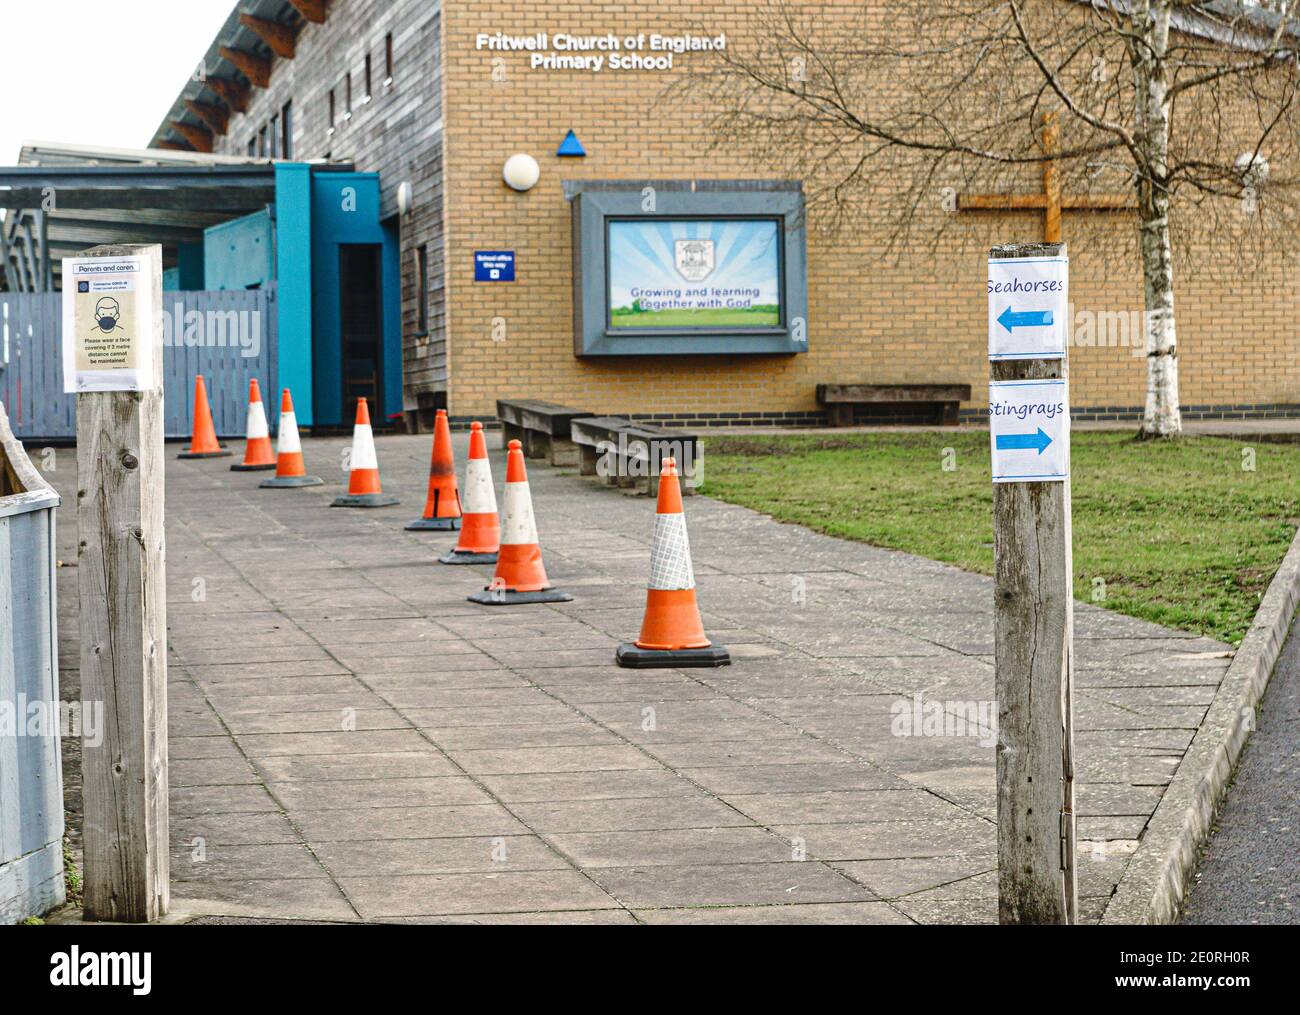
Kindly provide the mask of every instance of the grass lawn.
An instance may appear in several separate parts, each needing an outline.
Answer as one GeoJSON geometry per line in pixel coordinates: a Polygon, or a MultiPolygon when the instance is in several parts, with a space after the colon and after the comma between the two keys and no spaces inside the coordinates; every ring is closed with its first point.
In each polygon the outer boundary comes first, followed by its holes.
{"type": "MultiPolygon", "coordinates": [[[[1260,444],[1197,436],[1170,443],[1139,443],[1128,433],[1076,431],[1072,436],[1075,598],[1168,626],[1199,632],[1238,645],[1300,522],[1300,446],[1260,444]],[[1243,470],[1243,449],[1253,448],[1255,471],[1243,470]]],[[[992,498],[988,436],[982,432],[956,432],[728,437],[707,440],[703,492],[827,534],[910,552],[985,574],[993,573],[992,498]],[[955,469],[944,471],[945,449],[955,451],[955,469]]]]}

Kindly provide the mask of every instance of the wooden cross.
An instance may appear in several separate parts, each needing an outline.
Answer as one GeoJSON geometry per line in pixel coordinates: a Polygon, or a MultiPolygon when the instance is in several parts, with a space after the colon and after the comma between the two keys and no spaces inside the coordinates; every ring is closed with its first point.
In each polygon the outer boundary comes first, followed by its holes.
{"type": "MultiPolygon", "coordinates": [[[[1125,211],[1137,209],[1135,198],[1128,194],[1064,195],[1061,188],[1059,163],[1051,158],[1042,164],[1043,192],[1038,194],[974,194],[958,196],[958,211],[971,211],[1042,210],[1044,214],[1044,242],[1062,243],[1061,224],[1062,210],[1125,211]]],[[[1058,114],[1054,111],[1045,115],[1042,131],[1042,146],[1045,154],[1052,155],[1059,151],[1059,133],[1058,114]]]]}

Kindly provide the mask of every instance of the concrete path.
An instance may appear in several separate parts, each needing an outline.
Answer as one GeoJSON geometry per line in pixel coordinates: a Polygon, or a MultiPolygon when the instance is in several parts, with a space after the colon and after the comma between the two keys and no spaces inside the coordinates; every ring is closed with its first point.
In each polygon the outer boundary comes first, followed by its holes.
{"type": "MultiPolygon", "coordinates": [[[[307,441],[308,466],[328,480],[316,490],[259,491],[258,476],[228,472],[229,460],[180,462],[168,446],[167,505],[174,908],[186,914],[344,921],[707,922],[983,922],[996,920],[991,582],[933,562],[813,534],[701,496],[686,503],[706,629],[733,650],[734,666],[716,670],[619,670],[613,648],[639,630],[654,504],[534,463],[531,477],[548,572],[575,600],[562,606],[478,607],[464,600],[488,581],[492,570],[434,564],[455,536],[402,531],[422,506],[430,437],[380,438],[384,487],[403,496],[401,507],[369,511],[327,508],[342,487],[342,438],[307,441]]],[[[1229,662],[1227,646],[1080,605],[1077,614],[1077,729],[1081,912],[1097,920],[1229,662]]],[[[61,571],[65,687],[76,687],[75,569],[61,571]]],[[[74,469],[61,451],[62,556],[75,560],[74,469]]]]}
{"type": "Polygon", "coordinates": [[[1259,711],[1258,726],[1253,732],[1188,897],[1182,921],[1192,924],[1294,924],[1300,922],[1300,877],[1296,876],[1300,847],[1300,620],[1292,628],[1259,711]]]}

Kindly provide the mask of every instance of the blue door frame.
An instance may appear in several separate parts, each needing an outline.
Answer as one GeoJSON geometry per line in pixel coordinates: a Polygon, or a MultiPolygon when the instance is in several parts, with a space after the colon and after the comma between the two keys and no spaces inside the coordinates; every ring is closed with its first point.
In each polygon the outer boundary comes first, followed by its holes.
{"type": "Polygon", "coordinates": [[[344,418],[343,391],[342,335],[338,313],[340,247],[345,244],[372,244],[380,246],[383,287],[382,312],[383,404],[372,413],[380,422],[402,411],[402,368],[399,236],[394,226],[380,221],[380,181],[377,173],[332,171],[303,164],[285,164],[277,167],[276,247],[280,297],[280,374],[283,385],[292,388],[299,421],[308,426],[349,426],[353,420],[344,418]]]}

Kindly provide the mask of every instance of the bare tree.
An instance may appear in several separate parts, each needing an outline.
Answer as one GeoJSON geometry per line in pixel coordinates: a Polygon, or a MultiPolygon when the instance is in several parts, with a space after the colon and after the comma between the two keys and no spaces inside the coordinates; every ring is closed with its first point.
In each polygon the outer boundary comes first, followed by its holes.
{"type": "Polygon", "coordinates": [[[890,251],[909,250],[922,230],[937,244],[951,226],[933,213],[936,193],[1023,187],[1026,177],[1042,173],[1045,185],[1096,198],[1077,207],[1132,207],[1136,223],[1132,241],[1142,269],[1148,383],[1141,437],[1173,437],[1181,433],[1174,297],[1174,260],[1212,247],[1217,259],[1293,255],[1297,246],[1297,174],[1300,21],[1294,15],[1295,0],[927,0],[862,3],[848,32],[841,17],[825,19],[827,7],[772,0],[759,13],[754,44],[732,48],[685,79],[683,87],[706,95],[716,112],[712,125],[715,143],[746,147],[753,156],[805,181],[810,211],[833,229],[866,219],[887,225],[890,251]]]}

